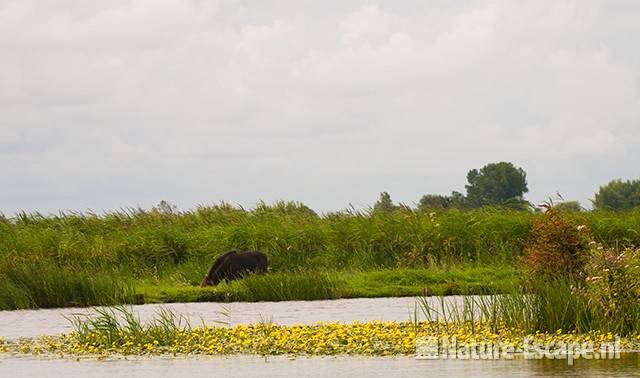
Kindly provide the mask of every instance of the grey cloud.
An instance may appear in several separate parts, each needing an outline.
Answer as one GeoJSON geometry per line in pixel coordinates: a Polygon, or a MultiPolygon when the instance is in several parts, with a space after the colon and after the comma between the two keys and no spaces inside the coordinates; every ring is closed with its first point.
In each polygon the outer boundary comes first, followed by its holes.
{"type": "Polygon", "coordinates": [[[530,198],[536,203],[559,191],[566,197],[586,203],[600,184],[617,177],[637,177],[640,109],[639,81],[640,51],[629,37],[639,33],[640,6],[635,2],[569,1],[552,2],[482,1],[337,2],[291,1],[258,2],[238,1],[137,1],[91,2],[4,1],[0,6],[0,173],[10,185],[0,187],[0,211],[94,208],[98,210],[139,204],[149,207],[163,198],[184,207],[224,200],[251,206],[257,200],[294,199],[323,210],[370,204],[383,189],[396,199],[410,204],[423,194],[463,191],[466,171],[492,161],[508,160],[524,167],[529,174],[530,198]]]}

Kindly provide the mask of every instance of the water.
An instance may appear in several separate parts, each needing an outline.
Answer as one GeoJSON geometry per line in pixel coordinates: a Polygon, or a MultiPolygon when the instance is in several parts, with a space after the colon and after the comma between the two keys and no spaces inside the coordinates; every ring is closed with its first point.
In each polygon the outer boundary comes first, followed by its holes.
{"type": "Polygon", "coordinates": [[[462,376],[485,377],[545,377],[555,375],[569,377],[621,377],[640,376],[638,354],[634,353],[617,360],[578,360],[571,366],[567,365],[566,360],[526,360],[522,359],[489,361],[451,360],[417,360],[407,357],[319,357],[294,359],[283,357],[268,358],[266,362],[262,357],[218,357],[178,359],[161,358],[99,361],[27,358],[0,358],[0,377],[90,377],[94,378],[107,377],[137,377],[144,378],[173,377],[186,377],[190,378],[222,376],[227,377],[370,377],[457,377],[462,376]]]}
{"type": "MultiPolygon", "coordinates": [[[[131,306],[143,321],[154,317],[161,306],[171,309],[187,317],[193,326],[198,325],[203,321],[207,324],[222,322],[232,324],[253,323],[268,319],[282,325],[305,324],[334,321],[346,322],[379,320],[400,321],[408,321],[415,313],[416,298],[406,297],[402,298],[367,298],[332,300],[271,302],[237,302],[225,304],[215,303],[181,303],[157,305],[141,305],[131,306]]],[[[10,339],[21,337],[34,337],[46,334],[57,334],[71,331],[72,327],[66,318],[75,314],[90,314],[92,309],[80,308],[0,311],[0,336],[10,339]]],[[[446,297],[447,305],[460,306],[463,298],[459,296],[446,297]]],[[[436,298],[432,298],[432,305],[439,305],[436,298]]],[[[418,317],[423,318],[419,312],[418,317]]]]}
{"type": "MultiPolygon", "coordinates": [[[[264,358],[247,356],[213,357],[112,359],[107,361],[42,358],[30,356],[0,356],[0,377],[72,377],[76,376],[107,377],[209,377],[213,376],[242,377],[272,376],[279,377],[363,376],[380,377],[460,376],[491,377],[541,377],[553,375],[568,376],[619,377],[640,376],[638,353],[624,355],[618,360],[577,360],[570,367],[565,360],[526,360],[521,358],[513,360],[417,360],[410,357],[315,357],[307,358],[269,357],[266,362],[264,358]]],[[[416,298],[376,298],[321,301],[261,302],[255,303],[182,303],[162,305],[145,305],[133,306],[143,321],[152,318],[161,306],[169,308],[188,317],[193,325],[201,323],[226,322],[232,324],[256,322],[268,318],[279,324],[307,324],[322,321],[337,321],[344,322],[382,320],[407,321],[415,314],[416,298]]],[[[92,309],[68,308],[59,309],[12,311],[0,311],[0,336],[10,339],[68,332],[72,329],[66,317],[76,314],[89,314],[92,309]]],[[[446,297],[447,304],[461,307],[462,297],[446,297]]],[[[433,298],[432,306],[440,306],[433,298]]]]}

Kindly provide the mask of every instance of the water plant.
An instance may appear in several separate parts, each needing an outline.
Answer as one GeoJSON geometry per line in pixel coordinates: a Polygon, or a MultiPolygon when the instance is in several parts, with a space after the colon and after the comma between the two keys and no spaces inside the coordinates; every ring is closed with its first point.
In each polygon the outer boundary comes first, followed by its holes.
{"type": "Polygon", "coordinates": [[[160,307],[153,319],[149,322],[143,323],[131,307],[122,306],[95,308],[95,315],[74,315],[68,319],[76,331],[72,334],[79,344],[91,344],[95,347],[102,346],[119,346],[123,348],[133,345],[171,345],[181,333],[191,331],[191,324],[187,318],[168,308],[160,307]]]}
{"type": "MultiPolygon", "coordinates": [[[[423,338],[445,339],[463,345],[473,345],[478,342],[494,343],[498,342],[511,344],[515,351],[523,352],[525,338],[552,346],[557,342],[582,343],[589,342],[597,349],[601,343],[614,341],[614,334],[596,331],[583,333],[567,332],[538,332],[530,333],[499,321],[494,329],[488,322],[466,321],[374,322],[342,324],[337,322],[287,326],[279,325],[267,320],[254,324],[241,324],[231,327],[206,326],[191,328],[178,314],[160,313],[148,323],[142,324],[137,316],[129,309],[122,308],[112,311],[101,311],[92,318],[78,318],[74,320],[75,331],[66,335],[48,336],[5,343],[5,351],[13,353],[22,353],[104,357],[114,355],[202,355],[255,354],[264,356],[285,354],[294,355],[412,355],[416,353],[416,341],[423,338]]],[[[637,338],[622,338],[620,347],[629,349],[637,346],[637,338]]]]}

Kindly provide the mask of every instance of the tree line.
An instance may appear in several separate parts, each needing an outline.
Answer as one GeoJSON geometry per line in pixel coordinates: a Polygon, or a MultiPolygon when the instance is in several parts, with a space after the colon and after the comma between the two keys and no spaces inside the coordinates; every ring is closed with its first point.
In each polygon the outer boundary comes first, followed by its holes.
{"type": "MultiPolygon", "coordinates": [[[[422,196],[417,204],[418,209],[424,210],[439,209],[470,209],[488,206],[501,207],[522,210],[538,210],[538,208],[524,198],[524,194],[529,191],[527,184],[526,173],[523,169],[509,162],[489,163],[480,169],[471,169],[467,174],[466,195],[453,190],[450,195],[434,194],[426,194],[422,196]]],[[[630,209],[640,206],[640,180],[625,180],[618,179],[611,181],[605,185],[600,187],[593,200],[591,200],[594,210],[601,210],[618,211],[630,209]]],[[[391,211],[405,205],[395,205],[389,193],[383,191],[373,207],[374,211],[391,211]]],[[[566,201],[560,197],[561,201],[555,204],[550,199],[549,203],[559,210],[570,212],[583,211],[582,207],[578,201],[566,201]]]]}

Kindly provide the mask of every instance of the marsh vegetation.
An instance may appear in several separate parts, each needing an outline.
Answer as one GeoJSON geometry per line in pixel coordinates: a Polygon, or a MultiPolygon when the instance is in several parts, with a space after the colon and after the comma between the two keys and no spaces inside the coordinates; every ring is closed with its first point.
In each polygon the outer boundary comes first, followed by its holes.
{"type": "MultiPolygon", "coordinates": [[[[162,302],[204,300],[268,300],[337,298],[360,296],[478,294],[507,292],[524,277],[520,259],[536,237],[533,224],[545,214],[497,208],[426,211],[402,207],[388,211],[361,211],[349,210],[319,215],[300,203],[277,202],[271,205],[262,203],[250,210],[225,204],[200,207],[191,211],[133,209],[103,214],[83,213],[64,213],[48,216],[22,213],[10,218],[0,217],[0,309],[94,305],[134,302],[162,302]],[[262,251],[269,257],[269,274],[252,276],[240,281],[211,288],[196,288],[217,255],[229,249],[262,251]]],[[[590,230],[592,240],[607,249],[614,247],[620,250],[640,244],[640,210],[619,213],[601,212],[562,213],[572,228],[583,224],[590,230]]]]}

